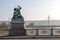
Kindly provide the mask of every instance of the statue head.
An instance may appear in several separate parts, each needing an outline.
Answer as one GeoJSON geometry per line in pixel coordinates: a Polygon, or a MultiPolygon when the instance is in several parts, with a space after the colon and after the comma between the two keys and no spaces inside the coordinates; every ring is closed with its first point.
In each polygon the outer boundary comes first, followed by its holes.
{"type": "Polygon", "coordinates": [[[14,8],[14,11],[18,10],[18,8],[14,8]]]}

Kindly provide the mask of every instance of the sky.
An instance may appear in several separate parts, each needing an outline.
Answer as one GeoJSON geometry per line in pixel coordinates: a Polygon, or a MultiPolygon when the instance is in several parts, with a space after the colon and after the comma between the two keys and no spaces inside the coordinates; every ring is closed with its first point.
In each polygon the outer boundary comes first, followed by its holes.
{"type": "Polygon", "coordinates": [[[10,21],[13,16],[13,14],[14,10],[12,10],[16,7],[18,6],[16,5],[20,5],[22,9],[20,10],[22,15],[23,16],[25,20],[44,20],[48,18],[48,14],[50,17],[50,19],[59,20],[60,20],[60,0],[0,0],[0,22],[1,20],[5,20],[8,21],[6,20],[10,21]]]}

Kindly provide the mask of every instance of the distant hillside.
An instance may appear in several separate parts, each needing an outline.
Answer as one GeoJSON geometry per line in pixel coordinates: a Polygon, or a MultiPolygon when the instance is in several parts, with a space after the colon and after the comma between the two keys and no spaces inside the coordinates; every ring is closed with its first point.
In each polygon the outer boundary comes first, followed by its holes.
{"type": "MultiPolygon", "coordinates": [[[[29,23],[34,23],[34,25],[48,25],[48,20],[43,20],[37,21],[33,20],[35,21],[29,20],[31,21],[25,21],[25,26],[31,24],[29,23]]],[[[49,23],[49,25],[60,25],[60,20],[50,20],[49,23]]],[[[0,24],[3,23],[10,23],[10,21],[1,21],[0,24]]]]}
{"type": "Polygon", "coordinates": [[[60,25],[60,20],[50,20],[48,23],[48,20],[42,20],[40,21],[25,21],[25,25],[29,25],[30,23],[34,23],[34,25],[48,25],[49,22],[49,25],[60,25]]]}
{"type": "Polygon", "coordinates": [[[10,21],[0,21],[0,25],[2,23],[10,23],[10,21]]]}
{"type": "MultiPolygon", "coordinates": [[[[48,25],[48,20],[43,20],[37,21],[33,20],[35,21],[30,20],[32,21],[25,21],[25,24],[24,25],[26,26],[31,24],[32,23],[36,26],[47,25],[48,25]]],[[[60,25],[60,20],[50,20],[49,23],[49,25],[60,25]]],[[[3,23],[10,24],[10,21],[1,21],[0,24],[3,23]]],[[[7,29],[11,29],[10,28],[9,24],[7,27],[3,26],[7,29]]],[[[39,26],[38,28],[40,28],[39,26]]],[[[30,27],[29,26],[29,28],[30,28],[30,27]]]]}

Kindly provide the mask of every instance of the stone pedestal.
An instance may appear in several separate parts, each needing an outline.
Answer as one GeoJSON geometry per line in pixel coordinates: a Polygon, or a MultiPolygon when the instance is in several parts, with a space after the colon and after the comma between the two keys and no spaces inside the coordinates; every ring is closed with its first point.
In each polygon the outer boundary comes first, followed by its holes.
{"type": "Polygon", "coordinates": [[[26,32],[24,26],[24,22],[21,22],[24,20],[19,20],[19,23],[17,20],[13,20],[12,22],[11,20],[11,27],[10,32],[10,36],[22,36],[26,35],[26,32]]]}

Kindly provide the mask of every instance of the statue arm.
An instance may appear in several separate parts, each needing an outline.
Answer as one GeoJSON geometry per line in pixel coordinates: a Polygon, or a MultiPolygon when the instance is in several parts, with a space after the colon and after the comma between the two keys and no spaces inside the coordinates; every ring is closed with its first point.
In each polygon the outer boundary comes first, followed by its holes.
{"type": "Polygon", "coordinates": [[[21,9],[21,8],[18,4],[19,10],[21,9]]]}

